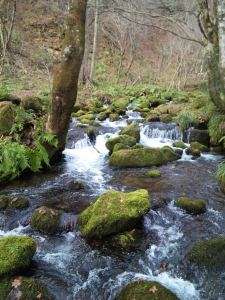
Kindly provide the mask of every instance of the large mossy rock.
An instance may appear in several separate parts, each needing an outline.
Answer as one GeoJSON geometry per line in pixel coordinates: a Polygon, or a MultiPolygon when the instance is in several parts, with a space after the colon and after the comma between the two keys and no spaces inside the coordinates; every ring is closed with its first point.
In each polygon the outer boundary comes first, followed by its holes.
{"type": "Polygon", "coordinates": [[[87,114],[83,115],[77,118],[79,121],[82,121],[82,119],[93,120],[95,120],[95,116],[92,114],[87,114]]]}
{"type": "Polygon", "coordinates": [[[108,150],[112,151],[114,147],[117,143],[121,143],[123,144],[131,147],[135,145],[136,144],[136,140],[135,138],[128,135],[121,135],[119,136],[114,138],[110,138],[109,141],[108,139],[105,145],[108,150]]]}
{"type": "Polygon", "coordinates": [[[129,104],[129,100],[125,99],[118,99],[120,100],[116,100],[113,104],[113,106],[117,109],[126,109],[127,105],[129,104]]]}
{"type": "Polygon", "coordinates": [[[176,202],[176,206],[180,208],[185,210],[188,214],[189,213],[197,215],[195,214],[200,214],[206,212],[206,206],[204,201],[200,199],[196,200],[195,200],[188,198],[184,197],[180,197],[176,202]]]}
{"type": "Polygon", "coordinates": [[[200,150],[199,149],[195,149],[191,147],[190,147],[186,149],[186,153],[187,155],[191,155],[195,157],[200,157],[201,155],[200,150]]]}
{"type": "Polygon", "coordinates": [[[159,116],[159,120],[164,123],[168,123],[172,121],[172,118],[170,114],[163,114],[159,116]]]}
{"type": "Polygon", "coordinates": [[[103,121],[107,119],[108,115],[104,112],[100,112],[97,116],[97,118],[99,121],[103,121]]]}
{"type": "Polygon", "coordinates": [[[188,147],[181,141],[175,141],[174,143],[173,141],[173,145],[172,143],[173,147],[181,148],[184,149],[188,147]]]}
{"type": "Polygon", "coordinates": [[[117,145],[116,143],[113,149],[113,153],[114,152],[126,149],[130,149],[130,147],[126,145],[121,143],[117,143],[117,145]]]}
{"type": "Polygon", "coordinates": [[[150,209],[149,195],[147,190],[137,190],[137,191],[128,193],[124,193],[119,191],[110,190],[101,195],[98,199],[93,205],[89,207],[79,216],[77,220],[78,228],[85,237],[90,238],[100,238],[108,235],[117,233],[132,229],[135,225],[150,209]]]}
{"type": "Polygon", "coordinates": [[[31,223],[32,227],[43,232],[48,233],[60,233],[62,230],[61,223],[61,219],[62,211],[53,209],[50,209],[45,207],[41,207],[37,209],[36,209],[33,214],[31,219],[31,223]]]}
{"type": "Polygon", "coordinates": [[[131,136],[135,138],[137,143],[140,141],[140,128],[138,123],[131,123],[131,124],[121,130],[119,134],[122,135],[127,135],[131,136]]]}
{"type": "Polygon", "coordinates": [[[179,300],[179,298],[172,292],[163,286],[159,283],[154,281],[138,281],[130,283],[125,287],[124,287],[119,295],[116,299],[117,300],[130,300],[134,299],[147,300],[179,300]],[[152,287],[153,291],[150,289],[152,287]]]}
{"type": "Polygon", "coordinates": [[[22,209],[28,206],[29,206],[29,201],[26,199],[20,196],[15,195],[13,196],[6,196],[0,197],[0,210],[3,210],[7,208],[16,209],[22,209]]]}
{"type": "Polygon", "coordinates": [[[44,104],[44,100],[41,99],[37,97],[32,96],[28,96],[24,98],[21,103],[21,106],[26,110],[32,109],[35,113],[38,113],[42,111],[42,108],[44,104]]]}
{"type": "Polygon", "coordinates": [[[210,140],[209,136],[209,132],[205,130],[201,130],[195,129],[193,130],[192,130],[190,134],[189,140],[190,144],[192,142],[199,142],[199,143],[204,145],[208,147],[209,145],[209,140],[210,140]]]}
{"type": "Polygon", "coordinates": [[[12,126],[14,122],[14,119],[16,114],[13,108],[15,106],[14,104],[10,102],[5,101],[0,103],[0,136],[4,136],[9,135],[12,126]]]}
{"type": "Polygon", "coordinates": [[[162,148],[145,148],[130,150],[124,150],[118,151],[112,154],[109,161],[109,165],[112,166],[124,168],[133,167],[146,167],[155,165],[157,166],[165,164],[170,161],[173,161],[179,159],[179,156],[172,151],[169,147],[164,149],[164,147],[162,148]]]}
{"type": "Polygon", "coordinates": [[[186,257],[187,261],[196,263],[200,266],[206,266],[206,267],[225,264],[225,237],[218,237],[216,238],[197,243],[189,250],[186,257]]]}
{"type": "Polygon", "coordinates": [[[145,117],[145,121],[148,122],[155,122],[159,121],[159,118],[157,114],[149,114],[145,117]]]}
{"type": "Polygon", "coordinates": [[[120,118],[119,114],[115,113],[109,115],[109,120],[110,122],[114,122],[120,120],[120,118]]]}
{"type": "Polygon", "coordinates": [[[5,237],[0,240],[0,278],[4,276],[11,276],[16,273],[25,269],[29,266],[33,256],[35,253],[37,247],[36,243],[32,238],[24,236],[8,236],[10,237],[5,237]]]}
{"type": "Polygon", "coordinates": [[[209,152],[209,148],[208,147],[197,142],[191,142],[190,144],[192,148],[197,149],[198,149],[202,152],[209,152]]]}

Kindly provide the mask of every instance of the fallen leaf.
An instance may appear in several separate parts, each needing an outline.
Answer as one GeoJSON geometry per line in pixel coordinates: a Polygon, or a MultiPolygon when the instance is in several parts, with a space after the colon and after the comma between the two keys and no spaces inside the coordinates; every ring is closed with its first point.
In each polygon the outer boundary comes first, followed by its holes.
{"type": "Polygon", "coordinates": [[[40,214],[44,214],[48,211],[43,207],[41,207],[41,209],[39,211],[40,214]]]}
{"type": "Polygon", "coordinates": [[[121,209],[125,210],[128,209],[126,208],[128,207],[125,207],[121,209]]]}
{"type": "Polygon", "coordinates": [[[51,209],[51,215],[53,216],[57,214],[52,210],[51,209]]]}
{"type": "Polygon", "coordinates": [[[142,279],[140,277],[138,280],[138,283],[142,281],[142,279]]]}
{"type": "Polygon", "coordinates": [[[107,215],[105,212],[104,216],[106,217],[107,215]]]}
{"type": "Polygon", "coordinates": [[[120,200],[121,203],[123,203],[123,200],[120,200]]]}
{"type": "Polygon", "coordinates": [[[158,289],[157,290],[156,286],[152,287],[151,288],[150,286],[149,291],[155,293],[158,289]]]}
{"type": "MultiPolygon", "coordinates": [[[[121,198],[120,203],[122,199],[123,200],[125,197],[125,195],[123,195],[119,196],[120,200],[121,198]]],[[[123,202],[123,201],[122,200],[122,202],[123,202]]]]}
{"type": "Polygon", "coordinates": [[[209,253],[209,257],[212,257],[211,253],[210,255],[209,253]]]}
{"type": "Polygon", "coordinates": [[[18,278],[19,279],[15,279],[12,283],[12,287],[15,287],[16,288],[21,285],[21,284],[23,280],[22,280],[18,278]]]}
{"type": "Polygon", "coordinates": [[[164,263],[160,264],[161,272],[166,272],[169,265],[169,263],[165,261],[164,263]]]}
{"type": "Polygon", "coordinates": [[[16,299],[18,299],[22,296],[22,292],[20,291],[18,291],[15,296],[16,299]]]}
{"type": "Polygon", "coordinates": [[[40,292],[37,297],[39,300],[41,298],[42,294],[40,292]]]}

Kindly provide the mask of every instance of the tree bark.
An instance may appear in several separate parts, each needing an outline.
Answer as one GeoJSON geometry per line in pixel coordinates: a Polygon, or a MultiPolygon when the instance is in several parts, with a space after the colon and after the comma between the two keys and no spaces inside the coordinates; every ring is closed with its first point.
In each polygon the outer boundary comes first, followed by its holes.
{"type": "Polygon", "coordinates": [[[88,77],[88,66],[89,48],[89,13],[89,9],[87,5],[86,9],[86,13],[85,30],[85,46],[83,59],[80,74],[80,83],[82,84],[86,84],[86,82],[89,78],[88,77]]]}
{"type": "Polygon", "coordinates": [[[225,97],[225,4],[224,0],[218,0],[217,5],[217,14],[218,30],[219,50],[219,69],[221,81],[222,90],[225,97]]]}
{"type": "Polygon", "coordinates": [[[93,82],[94,72],[95,68],[95,64],[97,52],[97,43],[98,39],[99,21],[99,0],[96,0],[96,4],[95,19],[94,31],[93,48],[91,64],[89,79],[92,84],[93,82]]]}
{"type": "Polygon", "coordinates": [[[55,135],[58,140],[58,144],[57,148],[48,144],[45,147],[51,160],[56,159],[58,155],[61,155],[62,151],[65,149],[67,133],[69,128],[71,113],[76,100],[79,73],[83,57],[85,38],[85,13],[87,0],[69,0],[68,13],[66,21],[66,28],[65,37],[62,48],[61,56],[61,60],[55,72],[53,82],[53,87],[50,113],[46,125],[46,132],[55,135]]]}

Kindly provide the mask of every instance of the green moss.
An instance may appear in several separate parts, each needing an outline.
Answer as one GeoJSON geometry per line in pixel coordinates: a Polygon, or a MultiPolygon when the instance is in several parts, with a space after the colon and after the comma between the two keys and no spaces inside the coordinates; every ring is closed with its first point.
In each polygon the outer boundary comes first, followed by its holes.
{"type": "Polygon", "coordinates": [[[36,209],[32,216],[31,221],[31,225],[36,229],[46,233],[60,233],[62,230],[60,226],[61,222],[61,218],[62,212],[63,211],[50,209],[45,207],[41,207],[37,209],[36,209]]]}
{"type": "Polygon", "coordinates": [[[80,122],[82,119],[92,120],[95,120],[95,116],[92,114],[85,114],[87,115],[83,115],[77,118],[80,122]]]}
{"type": "Polygon", "coordinates": [[[219,237],[212,239],[197,243],[189,250],[186,257],[187,261],[193,262],[198,264],[200,266],[206,266],[206,267],[224,264],[225,262],[225,237],[219,237]]]}
{"type": "Polygon", "coordinates": [[[181,149],[184,149],[188,147],[181,141],[175,141],[174,143],[173,141],[173,145],[172,143],[173,147],[183,148],[181,149]]]}
{"type": "Polygon", "coordinates": [[[148,191],[146,190],[138,190],[127,194],[117,191],[109,190],[100,196],[96,202],[92,206],[88,208],[79,216],[77,221],[78,227],[82,234],[86,237],[93,238],[97,238],[102,237],[120,232],[133,228],[138,221],[150,210],[150,205],[148,191]]]}
{"type": "Polygon", "coordinates": [[[126,109],[117,109],[115,113],[121,115],[125,115],[126,111],[126,109]]]}
{"type": "Polygon", "coordinates": [[[73,117],[79,117],[86,114],[85,113],[83,110],[79,110],[78,112],[73,114],[73,117]]]}
{"type": "Polygon", "coordinates": [[[182,209],[184,209],[187,213],[198,214],[204,213],[206,210],[206,206],[204,201],[199,199],[197,200],[189,199],[191,198],[180,197],[176,202],[176,206],[177,206],[182,209]]]}
{"type": "Polygon", "coordinates": [[[131,124],[124,128],[118,133],[121,135],[125,135],[123,134],[131,136],[135,138],[137,143],[139,142],[140,138],[140,131],[139,124],[137,123],[131,123],[131,124]]]}
{"type": "Polygon", "coordinates": [[[126,249],[131,250],[133,249],[131,248],[135,248],[139,246],[141,241],[140,236],[137,230],[136,229],[132,229],[134,230],[124,232],[113,236],[110,240],[110,242],[114,245],[121,246],[126,249]]]}
{"type": "Polygon", "coordinates": [[[138,106],[133,108],[133,112],[141,112],[141,108],[142,107],[138,106]]]}
{"type": "Polygon", "coordinates": [[[168,123],[172,121],[172,119],[171,115],[167,114],[163,114],[159,116],[159,120],[164,123],[168,123]]]}
{"type": "Polygon", "coordinates": [[[188,155],[197,156],[195,157],[200,157],[201,156],[200,151],[200,150],[192,148],[193,147],[188,147],[190,148],[186,149],[186,154],[188,155]]]}
{"type": "Polygon", "coordinates": [[[10,276],[28,267],[35,252],[37,247],[36,243],[32,238],[24,236],[8,236],[10,237],[5,237],[0,240],[0,278],[6,275],[10,276]]]}
{"type": "Polygon", "coordinates": [[[16,106],[10,102],[7,102],[5,101],[0,103],[0,136],[4,135],[4,136],[9,134],[11,130],[12,124],[13,126],[15,116],[16,114],[12,107],[16,106]]]}
{"type": "Polygon", "coordinates": [[[161,177],[161,172],[157,170],[152,170],[152,171],[145,173],[145,176],[152,178],[157,178],[161,177]]]}
{"type": "Polygon", "coordinates": [[[41,111],[44,104],[44,101],[41,99],[37,97],[32,96],[28,96],[26,97],[22,100],[21,105],[23,108],[27,110],[31,109],[35,112],[41,111]]]}
{"type": "Polygon", "coordinates": [[[94,121],[95,120],[82,119],[80,122],[84,124],[87,124],[93,126],[100,126],[99,123],[94,121]]]}
{"type": "Polygon", "coordinates": [[[108,116],[105,112],[102,112],[97,115],[97,119],[100,121],[102,121],[106,120],[108,116]]]}
{"type": "Polygon", "coordinates": [[[77,124],[76,127],[81,128],[87,128],[87,126],[83,124],[77,124]]]}
{"type": "Polygon", "coordinates": [[[112,151],[114,147],[117,143],[121,143],[123,144],[131,147],[135,145],[136,144],[136,140],[135,138],[128,135],[121,135],[119,136],[114,138],[110,138],[109,141],[108,139],[105,145],[107,149],[112,151]]]}
{"type": "Polygon", "coordinates": [[[33,279],[30,279],[24,280],[19,288],[19,289],[22,293],[22,295],[20,298],[21,300],[34,299],[38,299],[38,297],[37,296],[41,294],[40,300],[47,300],[52,299],[52,298],[49,293],[45,284],[37,279],[31,278],[33,279]]]}
{"type": "Polygon", "coordinates": [[[179,300],[179,298],[172,292],[163,286],[159,283],[154,281],[139,281],[141,282],[136,281],[136,282],[129,283],[126,287],[124,287],[119,295],[116,299],[117,300],[130,300],[134,299],[147,300],[179,300]],[[155,292],[149,291],[149,289],[154,287],[156,288],[155,292]]]}
{"type": "Polygon", "coordinates": [[[120,116],[118,114],[114,113],[112,114],[110,114],[109,117],[110,122],[112,122],[120,120],[120,116]]]}
{"type": "Polygon", "coordinates": [[[12,280],[10,278],[6,277],[0,279],[0,300],[6,300],[9,293],[10,293],[12,284],[12,280]]]}
{"type": "Polygon", "coordinates": [[[105,111],[105,112],[107,115],[108,116],[116,111],[116,109],[111,105],[112,106],[108,106],[105,111]]]}
{"type": "Polygon", "coordinates": [[[151,103],[149,102],[143,102],[139,104],[139,106],[141,109],[145,109],[149,110],[150,106],[151,108],[151,103]]]}
{"type": "Polygon", "coordinates": [[[119,151],[125,149],[130,149],[130,147],[122,143],[119,143],[115,144],[115,145],[113,149],[113,152],[119,151]]]}
{"type": "Polygon", "coordinates": [[[113,106],[117,109],[126,109],[127,105],[129,104],[129,100],[125,99],[118,99],[120,100],[116,100],[113,104],[113,106]]]}
{"type": "Polygon", "coordinates": [[[0,198],[0,210],[7,209],[5,208],[14,209],[21,209],[27,207],[29,205],[29,201],[26,199],[22,197],[15,195],[13,196],[4,196],[0,198]]]}
{"type": "Polygon", "coordinates": [[[128,167],[146,167],[156,165],[161,165],[165,164],[170,161],[176,160],[179,158],[172,150],[165,148],[160,149],[158,148],[141,148],[143,149],[127,150],[122,150],[118,152],[113,153],[109,161],[109,165],[112,166],[125,168],[128,167]]]}
{"type": "Polygon", "coordinates": [[[203,152],[208,152],[209,150],[209,148],[208,147],[197,142],[191,142],[190,144],[192,148],[197,149],[198,149],[203,152]]]}
{"type": "Polygon", "coordinates": [[[138,144],[133,146],[132,145],[132,149],[140,149],[144,148],[144,146],[140,144],[138,144]]]}
{"type": "Polygon", "coordinates": [[[149,114],[145,117],[145,121],[148,122],[154,122],[159,121],[159,118],[157,114],[150,114],[149,116],[149,114]]]}

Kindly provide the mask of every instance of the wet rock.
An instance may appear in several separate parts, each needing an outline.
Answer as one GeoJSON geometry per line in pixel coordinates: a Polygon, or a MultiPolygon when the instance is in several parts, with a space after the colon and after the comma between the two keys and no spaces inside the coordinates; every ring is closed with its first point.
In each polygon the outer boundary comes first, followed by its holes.
{"type": "Polygon", "coordinates": [[[76,113],[81,110],[82,110],[82,105],[78,103],[76,104],[75,104],[73,108],[73,112],[76,113]]]}
{"type": "Polygon", "coordinates": [[[172,143],[173,147],[183,148],[181,149],[184,149],[188,147],[181,141],[175,141],[174,143],[173,141],[173,145],[172,143]]]}
{"type": "Polygon", "coordinates": [[[112,106],[108,106],[106,110],[105,111],[105,112],[107,115],[108,116],[116,111],[117,110],[113,107],[115,106],[110,105],[112,106]]]}
{"type": "Polygon", "coordinates": [[[157,114],[149,114],[151,115],[147,115],[145,118],[145,121],[148,122],[155,122],[159,121],[159,118],[157,114]]]}
{"type": "Polygon", "coordinates": [[[136,143],[138,143],[140,140],[140,128],[138,123],[131,123],[131,124],[124,128],[118,133],[121,135],[127,135],[135,138],[136,139],[136,143]]]}
{"type": "Polygon", "coordinates": [[[0,210],[9,209],[22,209],[27,207],[28,205],[29,207],[29,201],[21,196],[14,195],[12,196],[6,196],[0,197],[0,210]]]}
{"type": "Polygon", "coordinates": [[[108,115],[108,114],[104,112],[100,112],[97,116],[97,118],[99,121],[103,121],[107,119],[108,115]]]}
{"type": "Polygon", "coordinates": [[[178,155],[174,153],[171,149],[168,149],[171,147],[166,148],[162,147],[164,148],[146,148],[131,150],[123,150],[116,152],[112,154],[109,161],[109,165],[112,166],[124,168],[131,167],[146,167],[156,165],[162,165],[168,163],[169,161],[173,161],[179,159],[178,155]]]}
{"type": "Polygon", "coordinates": [[[191,147],[190,146],[187,150],[186,148],[186,153],[187,155],[191,155],[195,157],[200,157],[201,156],[200,151],[199,149],[195,149],[191,147]]]}
{"type": "Polygon", "coordinates": [[[92,114],[87,114],[83,115],[77,118],[79,121],[82,121],[83,119],[88,120],[95,120],[95,116],[92,114]]]}
{"type": "Polygon", "coordinates": [[[93,126],[99,126],[101,125],[97,122],[93,120],[89,120],[89,119],[84,118],[80,120],[81,123],[86,124],[93,126]]]}
{"type": "MultiPolygon", "coordinates": [[[[76,127],[78,128],[74,129],[68,131],[67,140],[67,148],[69,149],[73,149],[75,146],[76,142],[85,138],[84,132],[85,131],[81,128],[76,127]]],[[[82,125],[83,126],[86,128],[86,126],[82,125]]]]}
{"type": "Polygon", "coordinates": [[[136,229],[132,229],[134,230],[124,232],[113,236],[112,237],[110,240],[110,243],[114,245],[112,246],[121,246],[126,249],[128,250],[132,250],[132,248],[136,248],[140,246],[141,240],[140,236],[137,230],[136,229]]]}
{"type": "Polygon", "coordinates": [[[129,104],[129,100],[125,99],[118,99],[120,100],[116,100],[113,104],[113,106],[117,109],[126,109],[127,105],[129,104]]]}
{"type": "Polygon", "coordinates": [[[183,152],[183,150],[179,149],[175,149],[174,152],[175,153],[181,156],[182,156],[183,152]]]}
{"type": "Polygon", "coordinates": [[[211,266],[221,265],[225,263],[225,237],[220,236],[216,238],[197,243],[189,250],[186,257],[187,261],[196,263],[197,265],[202,266],[210,267],[211,266]]]}
{"type": "Polygon", "coordinates": [[[100,238],[108,235],[117,233],[132,229],[139,220],[150,210],[149,196],[147,190],[138,190],[134,192],[128,193],[124,193],[117,191],[109,190],[100,196],[96,202],[91,206],[84,211],[78,218],[77,222],[78,224],[78,228],[85,237],[92,238],[100,238]]]}
{"type": "Polygon", "coordinates": [[[159,116],[159,120],[164,123],[168,123],[172,121],[172,117],[168,114],[163,114],[159,116]]]}
{"type": "Polygon", "coordinates": [[[199,142],[199,143],[204,145],[208,147],[209,145],[209,140],[210,140],[209,136],[209,132],[204,130],[201,130],[195,129],[190,132],[189,142],[191,143],[192,142],[199,142]]]}
{"type": "Polygon", "coordinates": [[[36,242],[32,238],[24,236],[8,236],[10,237],[5,237],[0,240],[0,278],[7,276],[11,276],[16,273],[25,269],[29,266],[37,247],[36,242]]]}
{"type": "Polygon", "coordinates": [[[150,197],[150,202],[151,208],[152,210],[156,210],[160,208],[163,208],[164,207],[172,201],[173,200],[168,197],[161,196],[157,197],[150,197]]]}
{"type": "Polygon", "coordinates": [[[65,189],[68,190],[73,191],[77,191],[81,190],[85,188],[85,185],[82,183],[75,180],[72,180],[66,184],[65,189]]]}
{"type": "Polygon", "coordinates": [[[132,146],[132,149],[140,149],[144,148],[144,146],[140,144],[135,144],[137,145],[132,146]]]}
{"type": "Polygon", "coordinates": [[[115,144],[115,145],[113,149],[113,153],[114,152],[125,149],[130,149],[130,147],[122,143],[119,143],[115,144]]]}
{"type": "Polygon", "coordinates": [[[185,210],[187,213],[196,214],[194,215],[200,214],[206,212],[206,206],[204,201],[200,199],[196,200],[195,200],[188,198],[184,197],[180,197],[176,202],[176,206],[180,208],[185,210]]]}
{"type": "Polygon", "coordinates": [[[120,116],[118,114],[114,113],[112,114],[110,114],[109,117],[110,122],[114,122],[120,120],[120,116]]]}
{"type": "Polygon", "coordinates": [[[158,178],[161,177],[161,172],[157,170],[153,170],[151,171],[150,171],[144,174],[146,177],[154,178],[158,178]]]}
{"type": "Polygon", "coordinates": [[[13,108],[15,106],[13,103],[4,101],[0,103],[0,136],[5,135],[3,136],[9,135],[12,126],[14,122],[14,117],[15,119],[16,114],[13,108]]]}
{"type": "Polygon", "coordinates": [[[31,223],[32,227],[43,232],[52,234],[54,233],[58,233],[62,232],[61,221],[62,210],[55,210],[44,207],[39,207],[41,208],[36,209],[32,216],[31,221],[31,223]]]}
{"type": "Polygon", "coordinates": [[[91,142],[95,142],[96,141],[96,137],[99,135],[99,131],[95,129],[91,128],[86,128],[84,131],[86,132],[91,142]]]}
{"type": "Polygon", "coordinates": [[[159,283],[154,281],[134,281],[136,282],[131,282],[125,287],[124,287],[119,295],[116,299],[117,300],[129,300],[133,299],[150,300],[164,299],[167,300],[179,300],[179,298],[172,292],[163,286],[159,283]],[[151,288],[152,290],[149,289],[151,288]]]}
{"type": "Polygon", "coordinates": [[[192,148],[197,149],[198,149],[202,152],[209,152],[209,148],[208,147],[197,142],[191,142],[190,144],[192,148]]]}
{"type": "Polygon", "coordinates": [[[115,113],[119,115],[125,115],[126,113],[126,109],[118,109],[118,111],[117,109],[115,113]]]}
{"type": "MultiPolygon", "coordinates": [[[[18,295],[21,293],[21,295],[19,299],[23,300],[30,299],[41,299],[46,300],[53,299],[50,295],[45,284],[39,280],[34,278],[29,279],[21,276],[20,275],[17,279],[16,277],[14,281],[12,279],[7,281],[11,284],[11,286],[9,291],[10,293],[7,298],[9,300],[13,300],[18,299],[18,295]],[[18,283],[18,287],[17,285],[12,287],[13,282],[14,283],[18,283]]],[[[0,284],[0,289],[1,287],[1,282],[0,284]]],[[[1,300],[1,296],[0,295],[0,300],[1,300]]]]}
{"type": "Polygon", "coordinates": [[[105,145],[108,150],[113,150],[114,146],[118,143],[122,143],[123,144],[131,147],[135,145],[136,144],[136,140],[135,138],[128,135],[121,135],[119,136],[114,138],[110,138],[109,141],[108,139],[105,145]]]}
{"type": "Polygon", "coordinates": [[[86,114],[85,113],[83,110],[80,110],[76,113],[72,113],[71,116],[74,117],[79,117],[86,114]]]}

